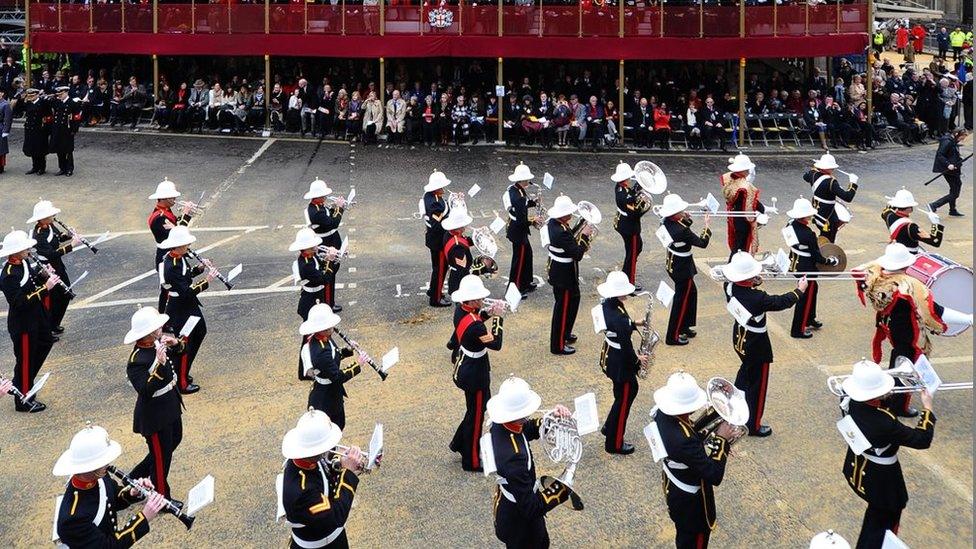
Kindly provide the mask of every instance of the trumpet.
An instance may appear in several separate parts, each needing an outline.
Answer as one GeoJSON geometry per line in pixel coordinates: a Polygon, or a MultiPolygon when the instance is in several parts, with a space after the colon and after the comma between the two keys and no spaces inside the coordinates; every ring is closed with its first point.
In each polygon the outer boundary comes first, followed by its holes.
{"type": "Polygon", "coordinates": [[[482,306],[479,312],[490,314],[492,310],[496,310],[500,309],[500,314],[512,312],[511,304],[506,300],[487,298],[482,299],[482,306]]]}
{"type": "MultiPolygon", "coordinates": [[[[110,464],[106,471],[128,486],[135,489],[145,497],[147,497],[156,492],[147,488],[140,484],[116,467],[110,464]]],[[[165,499],[165,508],[171,512],[189,531],[192,527],[195,517],[184,514],[182,506],[175,503],[169,499],[165,499]]]]}
{"type": "Polygon", "coordinates": [[[728,444],[733,444],[746,434],[745,426],[748,421],[750,413],[744,392],[722,377],[712,377],[706,385],[708,405],[701,414],[693,422],[694,429],[705,435],[706,439],[712,436],[723,422],[733,427],[733,433],[728,440],[728,444]]]}
{"type": "MultiPolygon", "coordinates": [[[[886,371],[894,378],[901,381],[904,385],[894,387],[889,394],[900,394],[920,392],[927,389],[924,382],[911,360],[905,357],[899,357],[896,361],[896,366],[886,371]]],[[[848,396],[841,385],[851,375],[828,376],[827,381],[828,390],[834,395],[843,398],[848,396]]],[[[964,382],[943,383],[939,385],[937,391],[970,390],[974,388],[973,382],[964,382]]]]}
{"type": "Polygon", "coordinates": [[[599,232],[598,226],[602,219],[602,214],[598,208],[592,203],[588,201],[581,201],[577,203],[578,220],[572,230],[574,236],[577,240],[586,229],[591,237],[595,237],[599,232]]]}
{"type": "MultiPolygon", "coordinates": [[[[366,453],[361,452],[359,462],[354,472],[359,475],[364,474],[368,474],[372,472],[372,468],[369,468],[369,459],[366,453]]],[[[344,445],[338,445],[333,449],[327,452],[337,458],[347,457],[352,448],[344,445]]],[[[328,466],[337,471],[341,466],[338,459],[328,462],[328,466]]],[[[376,468],[379,467],[382,456],[382,451],[377,455],[376,462],[376,468]]]]}

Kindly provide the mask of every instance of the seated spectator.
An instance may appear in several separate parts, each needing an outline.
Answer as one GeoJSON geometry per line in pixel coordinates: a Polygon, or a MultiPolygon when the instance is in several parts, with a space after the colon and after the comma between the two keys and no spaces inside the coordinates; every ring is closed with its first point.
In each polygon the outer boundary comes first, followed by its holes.
{"type": "Polygon", "coordinates": [[[382,127],[384,118],[383,107],[376,95],[376,92],[370,90],[362,107],[363,113],[362,118],[363,136],[362,143],[367,144],[377,142],[378,133],[382,127]]]}
{"type": "Polygon", "coordinates": [[[667,104],[662,100],[654,109],[654,138],[662,149],[667,150],[670,148],[671,118],[669,111],[667,109],[667,104]]]}
{"type": "Polygon", "coordinates": [[[285,128],[285,114],[287,111],[287,95],[284,91],[280,83],[276,82],[274,84],[270,98],[270,120],[273,131],[283,131],[285,128]]]}
{"type": "Polygon", "coordinates": [[[149,99],[144,86],[138,83],[136,77],[132,76],[129,80],[129,85],[124,90],[120,101],[123,123],[130,123],[130,129],[135,130],[143,109],[149,99]]]}
{"type": "Polygon", "coordinates": [[[791,113],[799,115],[804,113],[806,108],[800,90],[796,89],[790,93],[790,97],[786,103],[786,110],[791,113]]]}
{"type": "Polygon", "coordinates": [[[825,99],[822,113],[824,122],[826,122],[828,135],[833,148],[850,148],[848,141],[852,128],[847,119],[847,113],[840,104],[834,101],[832,96],[827,96],[825,99]]]}
{"type": "Polygon", "coordinates": [[[240,135],[244,133],[248,130],[247,122],[248,118],[248,114],[252,105],[252,95],[247,85],[243,85],[233,97],[233,101],[230,112],[232,116],[232,130],[235,135],[240,135]]]}
{"type": "Polygon", "coordinates": [[[867,105],[864,100],[856,104],[852,101],[848,105],[849,119],[852,121],[856,128],[855,136],[857,137],[859,150],[864,151],[875,148],[874,141],[874,127],[867,115],[867,105]]]}
{"type": "Polygon", "coordinates": [[[531,95],[525,95],[522,99],[522,104],[520,124],[521,134],[526,144],[533,144],[538,140],[540,144],[544,144],[542,141],[542,133],[544,128],[538,108],[533,103],[531,95]]]}
{"type": "Polygon", "coordinates": [[[96,125],[102,123],[110,119],[110,99],[107,80],[99,79],[96,85],[89,94],[89,103],[91,107],[91,114],[90,125],[96,125]]]}
{"type": "Polygon", "coordinates": [[[507,95],[508,100],[504,107],[503,114],[503,133],[505,141],[507,145],[516,147],[520,146],[522,129],[521,126],[523,110],[521,105],[518,104],[518,100],[513,92],[507,95]]]}
{"type": "MultiPolygon", "coordinates": [[[[606,129],[606,124],[604,107],[598,103],[598,99],[595,95],[591,95],[588,104],[585,108],[585,118],[587,135],[592,139],[592,149],[595,151],[603,140],[606,129]]],[[[580,146],[583,146],[581,141],[580,146]]]]}
{"type": "Polygon", "coordinates": [[[472,95],[470,99],[470,107],[469,134],[472,139],[472,145],[478,144],[480,138],[484,136],[485,118],[485,112],[477,95],[472,95]]]}
{"type": "Polygon", "coordinates": [[[808,98],[808,105],[803,114],[803,119],[808,130],[812,133],[816,133],[822,147],[825,151],[828,150],[827,141],[827,123],[823,118],[821,110],[815,97],[808,98]]]}
{"type": "Polygon", "coordinates": [[[497,96],[493,94],[489,94],[488,101],[485,110],[485,120],[484,133],[487,143],[493,143],[498,134],[499,112],[499,104],[497,96]]]}
{"type": "Polygon", "coordinates": [[[450,103],[450,95],[447,93],[441,93],[438,104],[435,109],[438,143],[442,146],[446,146],[450,142],[453,126],[452,111],[452,107],[450,103]]]}
{"type": "Polygon", "coordinates": [[[175,97],[170,88],[168,83],[164,83],[156,95],[156,100],[152,120],[150,127],[164,130],[168,128],[170,124],[171,112],[175,102],[175,97]]]}
{"type": "Polygon", "coordinates": [[[556,144],[560,147],[565,147],[568,145],[567,141],[571,127],[570,124],[572,116],[572,112],[564,94],[560,94],[557,99],[552,114],[552,125],[556,139],[556,144]]]}
{"type": "Polygon", "coordinates": [[[198,127],[202,133],[204,121],[206,120],[210,99],[210,92],[207,88],[203,80],[197,79],[194,84],[193,88],[190,92],[188,103],[187,119],[186,122],[191,132],[194,127],[198,127]]]}
{"type": "Polygon", "coordinates": [[[349,101],[348,111],[346,119],[346,134],[350,141],[357,140],[362,130],[363,104],[359,91],[354,90],[349,101]]]}
{"type": "Polygon", "coordinates": [[[647,147],[651,146],[651,137],[653,129],[653,109],[648,105],[648,101],[646,97],[641,97],[638,104],[631,117],[631,119],[635,132],[635,147],[647,147]]]}
{"type": "Polygon", "coordinates": [[[911,126],[912,132],[912,139],[914,143],[926,144],[925,136],[928,131],[926,124],[921,120],[917,116],[914,104],[914,97],[910,95],[903,97],[905,121],[911,126]]]}
{"type": "MultiPolygon", "coordinates": [[[[289,98],[285,119],[285,128],[287,132],[292,133],[300,132],[301,126],[302,101],[300,95],[300,90],[296,88],[291,94],[289,98]]],[[[219,85],[215,83],[215,88],[219,85]]]]}
{"type": "Polygon", "coordinates": [[[762,92],[758,92],[753,100],[746,106],[746,113],[758,116],[762,116],[768,114],[768,106],[765,99],[765,94],[762,92]]]}
{"type": "Polygon", "coordinates": [[[710,150],[713,139],[717,139],[719,145],[722,151],[726,151],[726,143],[724,125],[725,124],[724,115],[716,106],[713,98],[710,96],[706,98],[704,110],[699,117],[699,126],[701,130],[702,142],[705,149],[710,150]]]}
{"type": "MultiPolygon", "coordinates": [[[[210,92],[207,108],[207,117],[208,124],[211,129],[217,129],[219,126],[219,115],[224,105],[224,91],[219,82],[215,82],[210,92]]],[[[299,104],[301,102],[299,97],[299,104]]]]}
{"type": "Polygon", "coordinates": [[[264,82],[259,82],[253,94],[249,103],[247,117],[245,121],[246,126],[250,129],[265,128],[266,120],[266,100],[264,82]]]}
{"type": "Polygon", "coordinates": [[[466,99],[464,95],[458,95],[455,106],[451,112],[451,116],[453,125],[452,130],[453,140],[456,146],[458,146],[467,141],[470,129],[471,113],[470,108],[467,104],[466,99]]]}
{"type": "Polygon", "coordinates": [[[614,101],[608,99],[605,106],[606,132],[604,138],[605,143],[611,147],[615,147],[619,139],[619,134],[617,128],[617,124],[619,113],[616,108],[614,101]]]}
{"type": "Polygon", "coordinates": [[[570,136],[576,143],[577,147],[581,147],[586,136],[587,131],[586,116],[587,110],[586,105],[580,103],[576,94],[572,94],[570,98],[570,108],[571,112],[570,127],[570,136]]]}
{"type": "Polygon", "coordinates": [[[693,150],[700,150],[702,146],[701,128],[699,126],[699,121],[698,110],[694,103],[689,102],[686,113],[684,129],[688,140],[689,147],[693,150]]]}
{"type": "Polygon", "coordinates": [[[857,74],[852,77],[852,82],[847,91],[848,101],[855,104],[858,104],[865,100],[866,96],[866,89],[862,81],[861,75],[857,74]]]}
{"type": "Polygon", "coordinates": [[[176,131],[181,131],[185,128],[187,108],[189,100],[190,91],[186,82],[182,82],[177,90],[172,94],[171,105],[171,111],[169,123],[169,129],[176,131]]]}
{"type": "Polygon", "coordinates": [[[387,101],[386,108],[386,122],[385,126],[388,133],[388,143],[393,144],[400,144],[405,129],[407,110],[407,103],[402,99],[399,90],[394,90],[391,94],[391,99],[387,101]]]}
{"type": "Polygon", "coordinates": [[[421,141],[422,117],[422,110],[416,95],[410,94],[407,102],[405,120],[405,127],[404,136],[406,144],[413,145],[421,141]]]}
{"type": "Polygon", "coordinates": [[[913,125],[908,121],[901,97],[898,93],[893,93],[889,96],[889,100],[883,108],[882,112],[888,124],[896,129],[900,135],[902,144],[908,147],[912,147],[913,135],[913,125]]]}
{"type": "Polygon", "coordinates": [[[843,107],[846,101],[847,95],[843,78],[838,77],[834,79],[834,85],[832,91],[832,99],[838,106],[843,107]]]}

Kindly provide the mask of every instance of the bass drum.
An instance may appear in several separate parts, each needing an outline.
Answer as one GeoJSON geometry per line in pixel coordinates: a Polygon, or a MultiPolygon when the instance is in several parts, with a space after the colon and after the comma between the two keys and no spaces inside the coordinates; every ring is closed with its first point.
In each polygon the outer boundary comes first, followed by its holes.
{"type": "Polygon", "coordinates": [[[837,217],[839,222],[845,224],[851,222],[853,218],[853,214],[843,203],[837,202],[834,207],[835,213],[837,217]]]}
{"type": "MultiPolygon", "coordinates": [[[[940,255],[928,252],[920,252],[914,264],[906,269],[906,274],[922,282],[932,291],[934,300],[941,305],[968,314],[973,314],[973,290],[974,278],[972,270],[940,255]]],[[[948,324],[948,330],[942,335],[949,336],[955,336],[967,330],[967,325],[948,324]]]]}

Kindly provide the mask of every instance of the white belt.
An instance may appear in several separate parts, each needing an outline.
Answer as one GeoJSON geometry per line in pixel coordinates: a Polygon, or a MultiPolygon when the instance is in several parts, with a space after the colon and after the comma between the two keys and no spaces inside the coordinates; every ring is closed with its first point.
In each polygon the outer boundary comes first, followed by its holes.
{"type": "Polygon", "coordinates": [[[468,351],[465,347],[461,346],[460,347],[461,352],[466,356],[470,358],[479,358],[485,356],[487,353],[487,349],[483,349],[477,352],[468,351]]]}
{"type": "Polygon", "coordinates": [[[810,257],[812,253],[800,251],[796,248],[790,246],[790,250],[799,256],[804,257],[810,257]]]}
{"type": "Polygon", "coordinates": [[[572,263],[574,259],[563,257],[557,256],[549,252],[549,256],[551,260],[561,263],[572,263]]]}
{"type": "Polygon", "coordinates": [[[313,541],[304,540],[295,535],[294,530],[292,533],[292,538],[296,545],[305,549],[316,549],[327,546],[336,540],[343,531],[344,527],[339,527],[328,536],[322,539],[313,541]]]}
{"type": "Polygon", "coordinates": [[[326,237],[330,236],[336,233],[338,229],[334,229],[324,233],[315,233],[317,237],[323,238],[326,237]]]}
{"type": "Polygon", "coordinates": [[[318,376],[315,376],[315,382],[324,385],[328,385],[332,384],[332,380],[327,378],[322,378],[318,376]]]}
{"type": "Polygon", "coordinates": [[[156,391],[152,394],[152,398],[156,398],[165,394],[172,390],[176,384],[175,380],[171,380],[167,385],[160,389],[156,391]]]}
{"type": "Polygon", "coordinates": [[[628,213],[618,208],[617,207],[617,212],[621,215],[626,217],[627,215],[628,217],[628,213]]]}
{"type": "Polygon", "coordinates": [[[767,333],[767,326],[759,327],[755,327],[747,325],[743,325],[736,321],[736,324],[741,327],[747,331],[754,333],[767,333]]]}
{"type": "Polygon", "coordinates": [[[820,198],[815,196],[814,199],[820,203],[827,204],[835,204],[835,200],[829,200],[820,198]]]}
{"type": "Polygon", "coordinates": [[[673,249],[669,247],[668,246],[667,251],[671,254],[678,257],[688,257],[692,255],[692,251],[682,252],[677,251],[673,249]]]}
{"type": "Polygon", "coordinates": [[[508,215],[511,220],[517,220],[517,218],[513,215],[510,212],[508,215]]]}
{"type": "Polygon", "coordinates": [[[302,286],[302,290],[309,293],[314,293],[320,291],[324,289],[324,285],[320,285],[320,286],[311,287],[307,286],[302,286]]]}
{"type": "Polygon", "coordinates": [[[693,486],[683,482],[677,479],[666,464],[661,467],[668,478],[674,485],[687,493],[691,494],[695,494],[699,492],[701,486],[693,486]]]}
{"type": "MultiPolygon", "coordinates": [[[[506,489],[505,489],[504,485],[507,484],[507,480],[502,477],[497,477],[497,485],[502,495],[509,501],[516,504],[516,500],[513,494],[506,489]]],[[[537,479],[535,484],[533,488],[533,492],[538,492],[540,487],[540,481],[537,479]]]]}
{"type": "Polygon", "coordinates": [[[621,349],[621,345],[618,343],[611,341],[609,338],[605,337],[605,343],[610,347],[619,350],[621,349]]]}
{"type": "Polygon", "coordinates": [[[177,292],[171,291],[167,289],[168,295],[171,296],[179,297],[180,294],[177,292]]]}
{"type": "Polygon", "coordinates": [[[861,455],[865,458],[873,463],[881,465],[892,465],[898,462],[897,455],[886,457],[875,456],[866,452],[861,455]]]}

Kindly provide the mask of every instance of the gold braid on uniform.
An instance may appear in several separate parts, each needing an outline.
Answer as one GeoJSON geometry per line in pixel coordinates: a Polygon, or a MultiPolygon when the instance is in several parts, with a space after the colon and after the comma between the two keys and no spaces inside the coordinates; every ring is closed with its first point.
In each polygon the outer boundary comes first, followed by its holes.
{"type": "Polygon", "coordinates": [[[737,194],[741,191],[745,192],[746,200],[745,205],[748,207],[755,202],[758,196],[758,189],[745,178],[732,178],[730,174],[724,174],[722,178],[722,192],[725,199],[728,204],[733,203],[737,194]]]}

